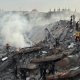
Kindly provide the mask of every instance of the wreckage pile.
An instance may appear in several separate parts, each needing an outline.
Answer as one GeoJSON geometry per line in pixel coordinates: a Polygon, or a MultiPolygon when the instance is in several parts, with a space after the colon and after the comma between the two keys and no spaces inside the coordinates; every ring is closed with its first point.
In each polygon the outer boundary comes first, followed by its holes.
{"type": "MultiPolygon", "coordinates": [[[[58,80],[59,79],[63,80],[67,80],[80,79],[79,75],[80,73],[80,54],[79,49],[80,51],[79,43],[80,45],[79,39],[80,35],[78,36],[75,34],[80,32],[78,31],[77,33],[76,28],[77,27],[75,26],[80,27],[79,22],[78,26],[76,25],[76,21],[74,19],[74,15],[72,15],[70,21],[66,20],[61,20],[58,22],[53,26],[52,24],[48,26],[52,26],[53,27],[49,30],[48,28],[45,28],[45,31],[47,35],[45,36],[45,40],[38,43],[33,46],[28,48],[24,48],[17,50],[16,49],[12,50],[7,44],[5,53],[0,59],[0,64],[1,62],[0,69],[0,80],[58,80]]],[[[0,52],[3,53],[3,52],[4,51],[0,52]]]]}

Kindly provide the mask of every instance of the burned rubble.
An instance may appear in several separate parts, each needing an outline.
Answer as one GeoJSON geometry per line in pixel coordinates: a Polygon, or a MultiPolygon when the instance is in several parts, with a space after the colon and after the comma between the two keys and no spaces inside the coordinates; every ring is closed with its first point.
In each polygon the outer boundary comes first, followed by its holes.
{"type": "MultiPolygon", "coordinates": [[[[5,51],[4,55],[3,54],[1,58],[0,56],[0,80],[78,80],[80,79],[79,74],[80,76],[80,51],[79,53],[80,47],[80,31],[79,33],[80,22],[76,22],[75,20],[75,16],[73,15],[72,15],[70,20],[61,20],[57,22],[56,23],[54,26],[53,25],[49,25],[53,27],[49,30],[50,29],[46,28],[44,30],[47,35],[45,36],[45,40],[42,41],[37,44],[36,44],[31,47],[19,48],[21,49],[12,48],[8,43],[5,47],[5,51]]],[[[2,53],[4,52],[1,48],[2,52],[1,51],[0,53],[2,53]]]]}

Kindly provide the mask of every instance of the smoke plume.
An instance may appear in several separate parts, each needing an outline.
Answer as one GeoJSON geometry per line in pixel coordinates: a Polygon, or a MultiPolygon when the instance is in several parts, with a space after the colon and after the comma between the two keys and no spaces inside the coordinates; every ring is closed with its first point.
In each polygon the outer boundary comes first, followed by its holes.
{"type": "Polygon", "coordinates": [[[7,14],[2,17],[1,24],[1,35],[3,39],[3,44],[6,45],[4,44],[8,43],[13,46],[16,47],[27,47],[31,46],[32,43],[29,39],[27,35],[26,36],[25,38],[26,31],[28,34],[28,31],[29,33],[32,28],[32,26],[30,26],[28,22],[25,17],[24,17],[19,14],[15,14],[11,13],[8,14],[7,14]]]}
{"type": "MultiPolygon", "coordinates": [[[[28,47],[33,45],[33,43],[38,43],[40,41],[44,40],[45,34],[44,30],[47,26],[48,28],[49,29],[54,26],[56,21],[63,20],[69,20],[71,15],[74,13],[72,12],[68,12],[70,11],[66,12],[61,11],[63,12],[58,12],[54,13],[56,12],[50,13],[50,12],[46,14],[47,13],[34,12],[35,11],[31,12],[24,12],[26,13],[22,12],[3,12],[2,16],[0,12],[0,41],[2,38],[2,45],[4,45],[8,43],[13,46],[16,47],[20,48],[23,47],[28,47]]],[[[75,14],[79,16],[80,16],[80,14],[75,14]]]]}

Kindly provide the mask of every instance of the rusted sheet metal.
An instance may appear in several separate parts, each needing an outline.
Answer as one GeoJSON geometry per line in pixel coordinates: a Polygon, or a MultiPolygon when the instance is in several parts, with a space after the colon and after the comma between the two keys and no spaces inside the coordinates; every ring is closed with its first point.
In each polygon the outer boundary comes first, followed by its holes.
{"type": "Polygon", "coordinates": [[[73,68],[69,69],[71,70],[67,70],[62,72],[58,72],[54,75],[45,76],[47,77],[47,80],[57,80],[61,79],[59,80],[69,79],[75,77],[80,74],[80,67],[75,67],[73,68]]]}
{"type": "Polygon", "coordinates": [[[34,63],[47,62],[54,61],[58,59],[62,58],[62,54],[58,55],[53,55],[45,57],[40,58],[36,58],[31,61],[34,63]]]}
{"type": "Polygon", "coordinates": [[[80,52],[79,54],[71,55],[70,55],[65,58],[61,60],[56,63],[56,66],[65,67],[69,67],[67,66],[71,67],[69,66],[75,66],[75,63],[77,67],[78,66],[80,65],[80,52]]]}

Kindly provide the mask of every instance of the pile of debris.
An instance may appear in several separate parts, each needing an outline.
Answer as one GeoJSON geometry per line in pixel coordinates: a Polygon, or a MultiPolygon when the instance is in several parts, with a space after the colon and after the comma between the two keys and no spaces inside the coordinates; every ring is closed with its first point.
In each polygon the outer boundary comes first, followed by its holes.
{"type": "Polygon", "coordinates": [[[35,44],[35,45],[31,47],[18,49],[14,48],[14,49],[10,47],[8,43],[6,46],[6,54],[1,57],[0,58],[0,64],[1,62],[0,69],[0,80],[59,80],[57,79],[65,80],[69,79],[70,80],[76,79],[80,79],[79,75],[80,73],[80,51],[79,53],[80,47],[79,49],[80,41],[80,33],[78,29],[78,27],[80,27],[79,23],[77,24],[74,18],[74,15],[72,15],[70,21],[65,20],[61,20],[54,25],[51,30],[48,30],[48,28],[45,29],[45,32],[48,34],[45,36],[45,40],[40,42],[41,43],[35,44]],[[77,31],[76,29],[77,26],[77,31]]]}

